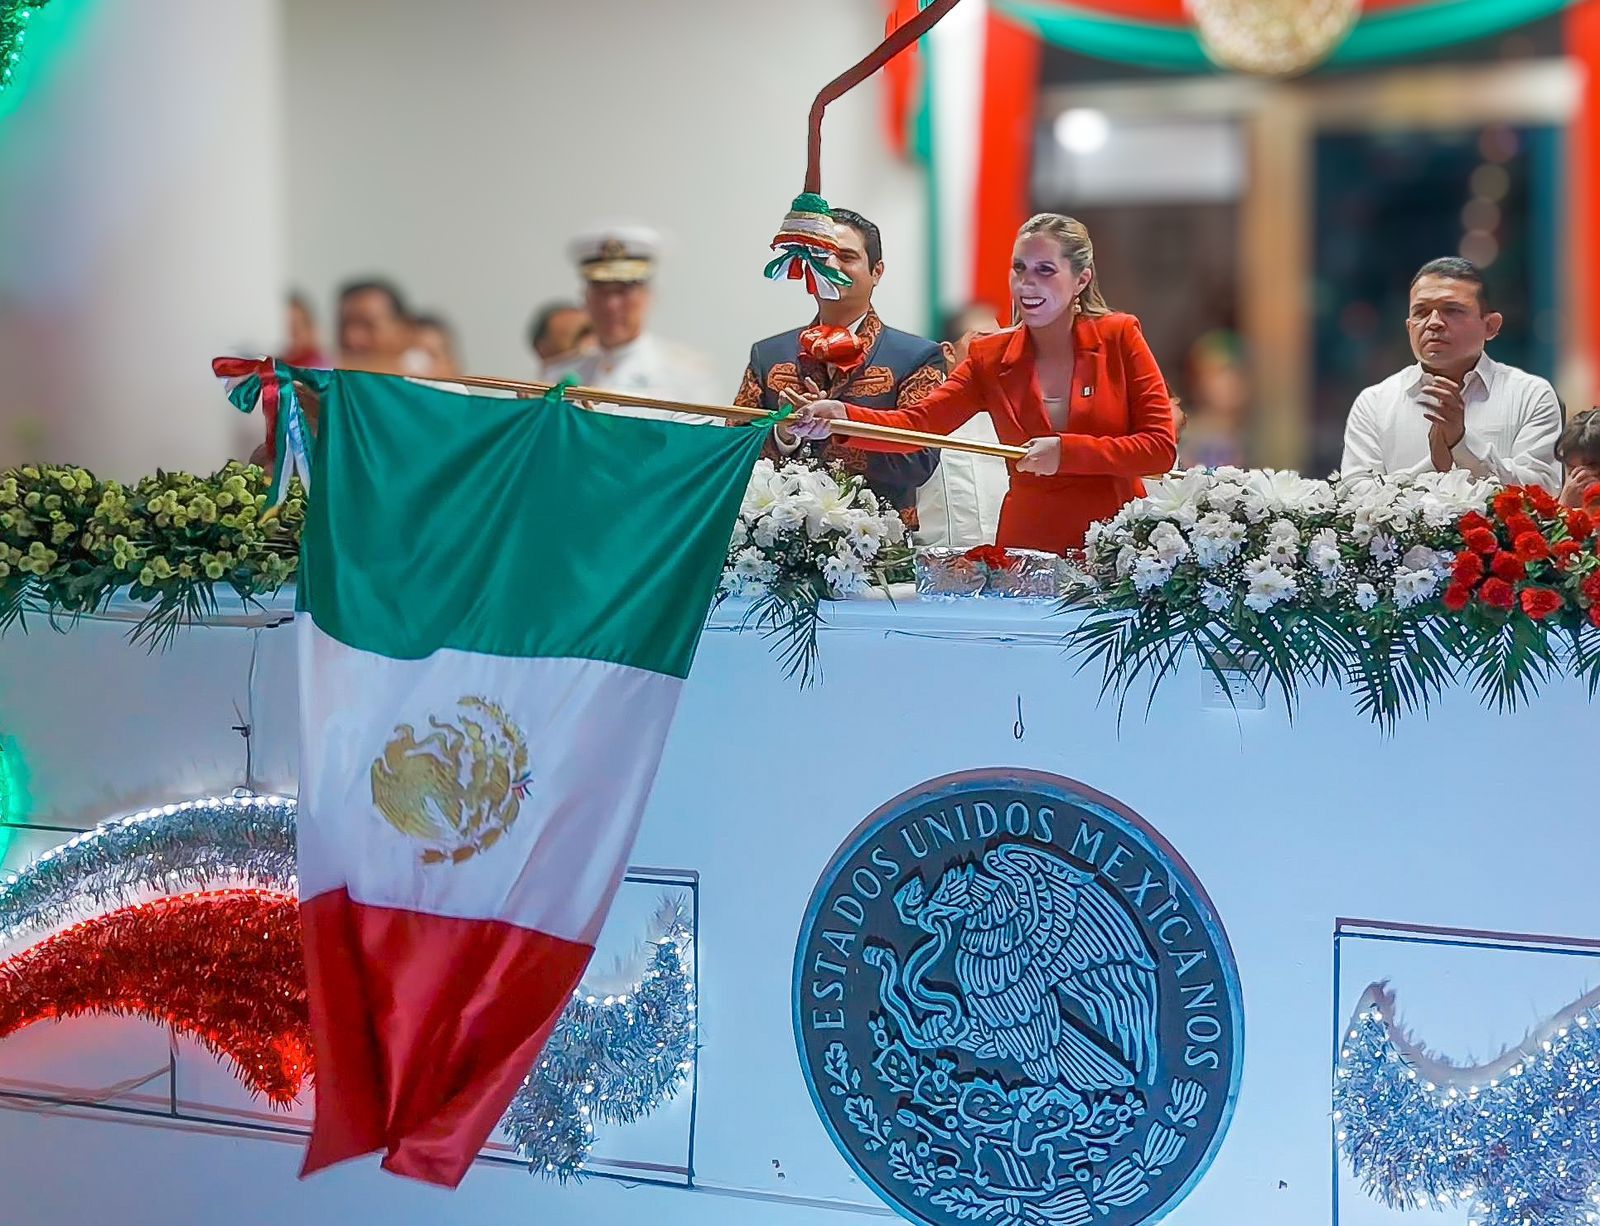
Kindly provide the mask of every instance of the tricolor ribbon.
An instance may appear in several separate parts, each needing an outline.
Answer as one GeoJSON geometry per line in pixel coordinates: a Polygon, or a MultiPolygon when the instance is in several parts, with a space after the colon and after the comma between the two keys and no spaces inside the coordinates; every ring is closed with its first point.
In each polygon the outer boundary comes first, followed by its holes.
{"type": "Polygon", "coordinates": [[[765,267],[766,278],[776,281],[787,280],[804,281],[807,292],[822,299],[835,300],[841,298],[840,289],[852,285],[851,279],[831,262],[834,252],[818,247],[793,242],[777,247],[778,255],[765,267]]]}
{"type": "Polygon", "coordinates": [[[285,502],[289,483],[297,474],[307,492],[311,486],[311,434],[295,386],[296,377],[306,379],[319,389],[326,386],[328,372],[299,370],[267,357],[255,359],[220,357],[213,360],[213,373],[224,381],[229,400],[239,411],[249,414],[260,404],[266,424],[272,475],[268,503],[269,511],[285,502]]]}

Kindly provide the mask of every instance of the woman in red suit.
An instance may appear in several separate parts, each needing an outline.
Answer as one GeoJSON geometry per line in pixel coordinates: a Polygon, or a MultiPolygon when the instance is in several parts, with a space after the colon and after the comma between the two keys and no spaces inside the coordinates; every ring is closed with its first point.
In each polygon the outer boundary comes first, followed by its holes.
{"type": "MultiPolygon", "coordinates": [[[[1015,243],[1010,283],[1022,325],[972,341],[969,358],[917,406],[903,410],[867,410],[832,400],[796,398],[795,432],[812,437],[830,432],[829,422],[846,418],[947,435],[978,413],[988,412],[1001,442],[1026,446],[1027,455],[1009,463],[1012,481],[999,518],[997,545],[1059,553],[1082,547],[1089,524],[1109,517],[1144,489],[1139,477],[1166,473],[1177,460],[1173,405],[1163,377],[1133,315],[1111,312],[1098,289],[1091,240],[1080,222],[1057,214],[1040,214],[1023,225],[1015,243]]],[[[850,445],[864,450],[911,451],[914,447],[851,437],[850,445]]]]}

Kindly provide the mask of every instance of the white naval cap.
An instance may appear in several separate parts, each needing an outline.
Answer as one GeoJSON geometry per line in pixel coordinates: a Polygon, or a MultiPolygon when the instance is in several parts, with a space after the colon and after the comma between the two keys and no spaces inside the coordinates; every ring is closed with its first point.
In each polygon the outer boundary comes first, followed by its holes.
{"type": "Polygon", "coordinates": [[[591,282],[636,283],[650,281],[660,246],[660,236],[650,228],[634,225],[618,225],[601,228],[584,234],[573,240],[569,247],[569,253],[584,279],[591,282]]]}

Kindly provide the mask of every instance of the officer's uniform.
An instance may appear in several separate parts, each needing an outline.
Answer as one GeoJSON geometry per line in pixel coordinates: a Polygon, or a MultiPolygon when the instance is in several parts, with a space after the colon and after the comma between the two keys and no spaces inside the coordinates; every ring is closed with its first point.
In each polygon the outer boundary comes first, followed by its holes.
{"type": "MultiPolygon", "coordinates": [[[[600,348],[572,362],[555,366],[545,375],[548,382],[557,382],[570,373],[583,386],[683,402],[706,404],[719,403],[709,363],[699,355],[645,331],[631,342],[609,350],[600,348]]],[[[579,238],[570,250],[584,280],[591,283],[634,284],[648,282],[652,277],[658,249],[657,236],[643,228],[617,227],[579,238]]],[[[719,424],[722,419],[701,415],[609,404],[596,400],[595,409],[616,415],[719,424]]]]}

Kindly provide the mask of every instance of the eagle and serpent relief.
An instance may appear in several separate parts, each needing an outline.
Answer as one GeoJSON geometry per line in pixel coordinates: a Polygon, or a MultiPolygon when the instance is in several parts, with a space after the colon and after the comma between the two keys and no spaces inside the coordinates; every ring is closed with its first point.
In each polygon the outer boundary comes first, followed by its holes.
{"type": "Polygon", "coordinates": [[[1115,801],[1065,778],[1017,769],[946,776],[906,793],[874,813],[840,848],[815,889],[799,936],[794,983],[795,1026],[802,1067],[815,1104],[836,1144],[861,1177],[905,1217],[936,1226],[974,1221],[1007,1226],[1133,1226],[1164,1216],[1200,1179],[1226,1132],[1240,1076],[1243,1019],[1237,971],[1222,925],[1188,866],[1146,822],[1115,801]]]}

